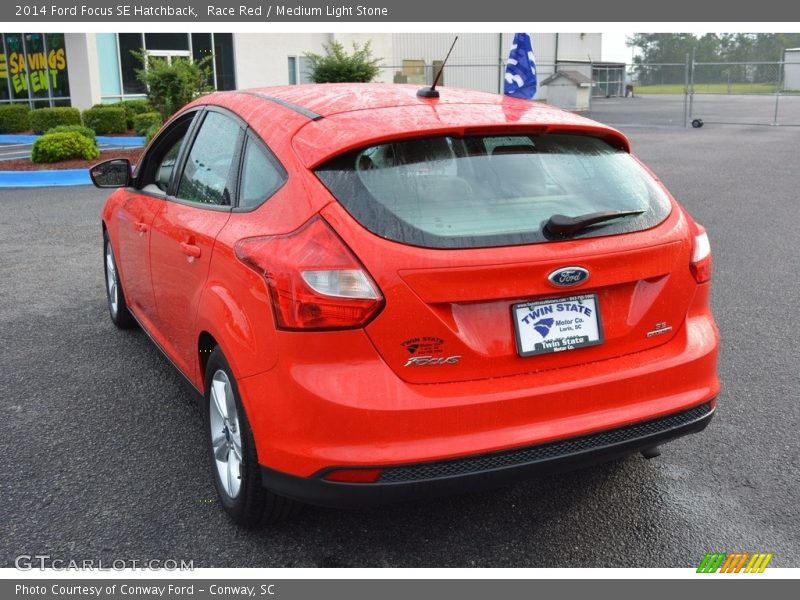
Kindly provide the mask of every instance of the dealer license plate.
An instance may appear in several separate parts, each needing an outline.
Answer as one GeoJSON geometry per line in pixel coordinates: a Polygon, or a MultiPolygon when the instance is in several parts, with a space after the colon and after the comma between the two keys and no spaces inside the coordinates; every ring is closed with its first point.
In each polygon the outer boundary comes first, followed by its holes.
{"type": "Polygon", "coordinates": [[[561,298],[534,301],[513,305],[512,310],[516,336],[517,349],[520,356],[529,356],[548,353],[572,350],[602,343],[603,339],[596,294],[585,294],[561,298]]]}

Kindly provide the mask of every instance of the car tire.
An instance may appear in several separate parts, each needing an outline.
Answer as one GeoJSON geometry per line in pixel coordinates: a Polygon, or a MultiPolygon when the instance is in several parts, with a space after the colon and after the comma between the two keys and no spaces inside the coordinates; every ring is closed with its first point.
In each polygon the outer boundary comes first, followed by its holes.
{"type": "Polygon", "coordinates": [[[128,329],[133,327],[136,323],[128,308],[117,268],[112,245],[109,240],[108,235],[104,233],[104,242],[103,246],[104,262],[105,284],[109,314],[114,325],[121,329],[128,329]]]}
{"type": "Polygon", "coordinates": [[[241,402],[237,384],[229,365],[220,348],[216,347],[212,352],[206,364],[204,398],[205,432],[213,479],[221,505],[235,522],[246,527],[257,527],[283,520],[295,513],[300,506],[297,502],[273,493],[262,485],[254,438],[241,402]]]}

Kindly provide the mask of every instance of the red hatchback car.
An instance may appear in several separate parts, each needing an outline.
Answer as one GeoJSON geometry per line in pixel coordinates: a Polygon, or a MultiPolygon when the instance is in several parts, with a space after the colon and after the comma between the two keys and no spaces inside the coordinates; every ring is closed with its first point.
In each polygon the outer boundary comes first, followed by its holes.
{"type": "Polygon", "coordinates": [[[91,170],[96,185],[117,188],[102,212],[108,305],[113,322],[122,328],[138,323],[204,398],[209,455],[221,504],[238,523],[257,524],[284,517],[298,501],[331,506],[353,506],[506,484],[540,470],[571,468],[640,451],[653,456],[659,443],[705,428],[714,413],[719,384],[717,374],[718,331],[709,307],[711,256],[707,234],[630,152],[628,139],[616,130],[543,104],[446,87],[439,98],[420,98],[409,85],[340,84],[281,87],[210,94],[180,110],[149,144],[135,170],[124,160],[107,161],[91,170]]]}

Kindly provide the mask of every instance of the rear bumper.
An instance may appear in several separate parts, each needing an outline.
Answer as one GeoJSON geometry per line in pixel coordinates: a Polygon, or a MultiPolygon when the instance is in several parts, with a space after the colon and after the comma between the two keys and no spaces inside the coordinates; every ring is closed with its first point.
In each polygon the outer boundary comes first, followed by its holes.
{"type": "Polygon", "coordinates": [[[278,365],[266,373],[238,380],[239,390],[254,434],[260,465],[307,480],[333,466],[367,467],[439,462],[590,435],[672,415],[710,401],[720,392],[716,370],[718,335],[710,315],[691,316],[673,340],[650,351],[595,363],[584,369],[558,369],[521,376],[441,384],[411,384],[401,381],[378,355],[362,330],[333,332],[310,343],[301,335],[286,334],[278,365]]]}
{"type": "Polygon", "coordinates": [[[363,506],[454,494],[506,485],[539,473],[566,471],[622,457],[704,429],[713,417],[716,401],[710,400],[692,408],[658,418],[590,434],[498,452],[475,455],[448,460],[397,465],[375,465],[384,471],[376,483],[344,483],[328,481],[322,478],[333,468],[326,468],[310,477],[298,477],[262,466],[262,483],[277,494],[307,503],[338,508],[363,506]]]}

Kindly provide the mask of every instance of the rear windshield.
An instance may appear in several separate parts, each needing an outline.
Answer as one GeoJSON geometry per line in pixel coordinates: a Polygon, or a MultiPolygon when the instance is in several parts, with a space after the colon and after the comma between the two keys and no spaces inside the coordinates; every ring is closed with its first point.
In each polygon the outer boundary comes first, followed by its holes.
{"type": "Polygon", "coordinates": [[[582,230],[570,237],[577,238],[624,233],[651,228],[665,219],[671,206],[663,191],[628,153],[614,148],[600,139],[581,135],[543,134],[418,138],[371,146],[341,155],[316,169],[317,175],[355,220],[377,235],[411,245],[438,248],[468,248],[537,243],[550,240],[543,226],[554,213],[574,217],[602,211],[644,211],[638,215],[628,216],[582,230]]]}

